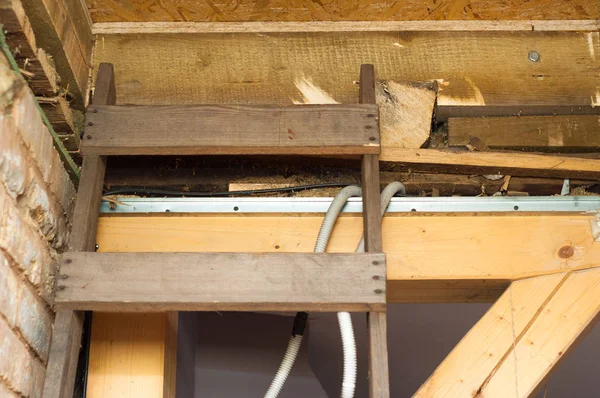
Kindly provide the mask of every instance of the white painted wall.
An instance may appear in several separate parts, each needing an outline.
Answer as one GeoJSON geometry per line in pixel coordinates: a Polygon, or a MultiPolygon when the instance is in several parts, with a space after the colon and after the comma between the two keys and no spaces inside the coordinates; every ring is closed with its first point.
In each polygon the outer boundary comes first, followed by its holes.
{"type": "MultiPolygon", "coordinates": [[[[179,387],[186,384],[183,380],[178,380],[179,397],[190,397],[190,369],[194,370],[192,384],[195,397],[262,397],[268,387],[284,353],[291,330],[293,317],[276,315],[248,313],[200,313],[185,314],[186,322],[181,322],[181,332],[196,339],[194,356],[190,354],[192,344],[187,344],[186,353],[180,353],[180,358],[186,357],[177,369],[185,380],[187,376],[187,390],[179,387]]],[[[392,397],[410,397],[454,346],[488,309],[489,304],[393,304],[388,309],[390,369],[392,397]]],[[[299,360],[282,394],[282,398],[313,398],[338,397],[341,383],[342,365],[342,352],[335,314],[315,314],[311,315],[308,344],[304,344],[299,360]]],[[[600,397],[600,327],[596,327],[573,353],[567,357],[548,383],[546,398],[575,398],[600,397]]],[[[365,315],[354,314],[359,360],[359,382],[356,398],[367,397],[365,315]]],[[[507,397],[512,397],[512,390],[507,390],[507,397]]],[[[542,392],[535,398],[543,398],[542,392]]]]}

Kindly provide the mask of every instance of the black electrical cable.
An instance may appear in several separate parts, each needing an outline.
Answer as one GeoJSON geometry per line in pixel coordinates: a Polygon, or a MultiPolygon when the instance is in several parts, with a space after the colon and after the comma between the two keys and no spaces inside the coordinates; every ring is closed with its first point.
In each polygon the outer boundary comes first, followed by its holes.
{"type": "MultiPolygon", "coordinates": [[[[107,191],[103,195],[142,195],[146,196],[179,197],[185,196],[188,197],[219,197],[242,196],[247,196],[257,194],[277,193],[288,192],[296,192],[313,189],[334,188],[341,188],[354,184],[340,183],[323,183],[319,184],[312,184],[287,187],[247,190],[219,192],[199,192],[173,191],[154,189],[150,189],[142,187],[129,187],[107,191]]],[[[410,196],[408,195],[398,195],[401,196],[410,196]]]]}

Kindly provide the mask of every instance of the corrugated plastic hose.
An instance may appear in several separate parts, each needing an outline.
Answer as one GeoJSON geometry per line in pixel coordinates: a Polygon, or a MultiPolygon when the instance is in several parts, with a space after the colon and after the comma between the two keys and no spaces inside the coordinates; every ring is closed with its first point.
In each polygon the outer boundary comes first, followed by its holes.
{"type": "MultiPolygon", "coordinates": [[[[342,340],[344,360],[341,398],[352,398],[355,392],[357,368],[357,360],[355,339],[350,313],[340,311],[337,315],[342,340]]],[[[304,313],[297,313],[291,338],[282,363],[264,398],[277,398],[290,372],[299,351],[308,314],[304,313]]],[[[321,253],[325,251],[335,223],[342,209],[350,197],[361,196],[362,192],[360,187],[354,186],[347,186],[333,200],[326,214],[317,238],[314,253],[321,253]]],[[[405,194],[405,186],[399,182],[393,182],[384,189],[381,195],[381,213],[384,214],[391,199],[397,193],[405,194]]],[[[355,252],[364,252],[364,235],[363,235],[355,252]]]]}

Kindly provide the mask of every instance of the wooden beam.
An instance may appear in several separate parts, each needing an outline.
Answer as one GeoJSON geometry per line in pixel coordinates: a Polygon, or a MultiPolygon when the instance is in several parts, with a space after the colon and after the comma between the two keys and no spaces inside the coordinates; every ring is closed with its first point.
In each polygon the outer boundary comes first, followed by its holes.
{"type": "Polygon", "coordinates": [[[513,282],[509,288],[495,304],[461,341],[417,392],[416,397],[452,396],[505,397],[509,394],[517,396],[531,396],[556,365],[585,333],[590,328],[594,326],[600,309],[600,267],[586,270],[545,275],[513,282]]]}
{"type": "MultiPolygon", "coordinates": [[[[600,265],[600,242],[595,242],[590,227],[593,216],[572,214],[541,215],[537,214],[505,215],[449,215],[439,214],[428,216],[385,216],[383,220],[383,249],[386,254],[388,282],[387,287],[387,302],[490,302],[498,298],[511,281],[542,274],[563,272],[567,269],[582,269],[600,265]]],[[[225,252],[312,252],[322,220],[321,216],[307,215],[301,217],[281,215],[223,216],[206,214],[190,216],[119,216],[101,217],[98,230],[99,251],[114,252],[225,252]]],[[[328,246],[330,253],[352,252],[361,236],[363,227],[362,217],[349,215],[339,218],[328,246]]]]}
{"type": "Polygon", "coordinates": [[[71,102],[76,109],[83,110],[87,102],[88,81],[92,61],[91,57],[93,45],[93,39],[88,11],[81,0],[21,0],[26,14],[30,21],[32,30],[35,34],[38,46],[51,56],[57,72],[60,77],[60,83],[62,90],[70,96],[71,102]]]}
{"type": "MultiPolygon", "coordinates": [[[[363,207],[363,219],[364,251],[372,253],[383,253],[380,201],[380,182],[379,161],[377,155],[363,155],[361,165],[361,171],[363,207]]],[[[369,350],[368,372],[369,384],[369,397],[374,398],[389,398],[389,372],[387,342],[387,324],[385,311],[379,312],[368,312],[367,319],[369,350]]],[[[359,100],[360,104],[376,104],[376,87],[374,66],[369,64],[361,65],[359,100]]],[[[385,268],[383,276],[385,280],[387,270],[385,268]]]]}
{"type": "Polygon", "coordinates": [[[600,179],[600,159],[576,157],[561,155],[540,154],[516,152],[486,152],[434,149],[411,149],[382,147],[380,160],[410,166],[412,170],[423,172],[452,173],[467,173],[491,175],[511,175],[535,177],[552,177],[569,178],[600,179]]]}
{"type": "Polygon", "coordinates": [[[296,1],[291,2],[282,0],[262,1],[252,0],[241,3],[231,3],[225,2],[210,4],[202,2],[190,2],[184,3],[174,0],[164,0],[150,7],[143,0],[104,0],[91,2],[91,12],[95,22],[120,21],[251,21],[406,21],[433,20],[471,20],[475,19],[488,20],[516,20],[575,19],[597,19],[600,13],[592,0],[576,0],[557,4],[546,1],[534,1],[515,7],[500,0],[474,0],[467,3],[459,1],[447,1],[426,7],[419,0],[405,0],[400,4],[382,0],[361,0],[349,2],[342,0],[332,0],[315,3],[296,1]]]}
{"type": "Polygon", "coordinates": [[[289,104],[302,98],[297,84],[305,79],[321,89],[339,103],[356,103],[358,87],[353,83],[358,80],[360,64],[371,63],[377,65],[378,79],[410,82],[415,81],[437,80],[441,89],[438,98],[439,106],[500,105],[549,105],[590,106],[597,103],[597,87],[589,82],[597,80],[598,66],[594,54],[600,54],[600,41],[595,32],[403,32],[386,32],[274,33],[259,35],[253,33],[158,35],[107,35],[99,38],[95,53],[95,62],[113,62],[118,72],[116,78],[120,103],[143,105],[206,104],[289,104]],[[527,53],[533,49],[540,54],[540,62],[530,61],[527,53]],[[564,62],[565,58],[579,62],[564,62]],[[151,63],[138,61],[152,59],[151,63]]]}
{"type": "Polygon", "coordinates": [[[533,116],[511,117],[459,118],[452,118],[448,120],[448,146],[466,146],[470,144],[471,140],[475,137],[484,143],[488,148],[499,149],[569,152],[600,152],[600,116],[588,115],[586,116],[533,116]]]}
{"type": "Polygon", "coordinates": [[[336,105],[311,105],[280,107],[276,106],[138,106],[133,107],[119,106],[91,106],[88,118],[88,125],[82,150],[83,155],[144,155],[253,154],[358,154],[379,152],[379,137],[376,105],[336,105]]]}
{"type": "Polygon", "coordinates": [[[142,397],[147,398],[171,398],[164,394],[167,380],[166,375],[168,371],[166,364],[167,359],[171,352],[167,342],[169,331],[168,313],[112,313],[94,312],[90,345],[88,378],[86,394],[86,398],[103,398],[107,397],[122,398],[142,397]]]}
{"type": "MultiPolygon", "coordinates": [[[[57,311],[47,367],[43,393],[43,398],[60,398],[72,396],[82,333],[83,313],[67,309],[57,311]]],[[[69,250],[75,252],[95,251],[98,217],[106,165],[106,158],[96,156],[84,157],[73,217],[73,223],[69,243],[69,250]]],[[[101,92],[109,92],[114,91],[114,82],[112,65],[102,64],[99,69],[97,84],[101,92]]],[[[108,103],[114,101],[114,97],[99,96],[97,103],[108,103]]]]}
{"type": "Polygon", "coordinates": [[[349,32],[430,31],[443,31],[447,32],[460,31],[539,31],[575,31],[582,32],[598,30],[599,26],[598,20],[587,20],[506,20],[502,21],[482,20],[476,20],[396,21],[329,21],[279,22],[125,22],[97,22],[92,25],[92,33],[105,35],[114,34],[173,34],[184,33],[188,34],[209,33],[278,33],[333,32],[349,32]]]}
{"type": "Polygon", "coordinates": [[[385,308],[385,256],[381,254],[320,254],[280,253],[274,254],[206,253],[68,253],[62,256],[59,283],[54,304],[59,308],[101,311],[254,311],[295,311],[299,310],[320,311],[365,311],[385,308]]]}
{"type": "Polygon", "coordinates": [[[81,111],[71,109],[69,102],[62,91],[60,77],[53,63],[52,56],[38,46],[36,39],[29,20],[23,8],[21,0],[0,0],[0,15],[6,38],[6,42],[25,78],[53,127],[61,139],[66,148],[70,151],[78,151],[83,120],[83,115],[81,111]]]}
{"type": "MultiPolygon", "coordinates": [[[[552,295],[548,296],[546,302],[527,329],[519,337],[516,343],[511,344],[507,357],[495,369],[481,389],[481,396],[490,397],[504,397],[508,388],[514,387],[518,395],[529,396],[533,395],[547,377],[597,322],[600,309],[600,268],[571,272],[566,279],[552,295]]],[[[531,300],[528,293],[523,299],[531,300]]]]}

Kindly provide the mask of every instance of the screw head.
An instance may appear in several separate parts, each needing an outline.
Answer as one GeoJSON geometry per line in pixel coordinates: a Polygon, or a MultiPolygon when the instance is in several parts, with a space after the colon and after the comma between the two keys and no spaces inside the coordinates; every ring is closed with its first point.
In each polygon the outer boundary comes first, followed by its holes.
{"type": "Polygon", "coordinates": [[[372,136],[370,137],[369,138],[370,141],[375,141],[376,139],[376,137],[372,136]]]}
{"type": "Polygon", "coordinates": [[[88,126],[92,126],[95,124],[92,122],[88,122],[87,124],[88,126]]]}
{"type": "Polygon", "coordinates": [[[540,59],[540,54],[536,51],[530,51],[528,55],[529,60],[532,62],[538,62],[540,59]]]}

